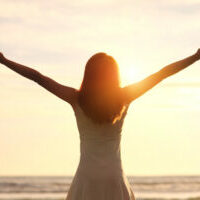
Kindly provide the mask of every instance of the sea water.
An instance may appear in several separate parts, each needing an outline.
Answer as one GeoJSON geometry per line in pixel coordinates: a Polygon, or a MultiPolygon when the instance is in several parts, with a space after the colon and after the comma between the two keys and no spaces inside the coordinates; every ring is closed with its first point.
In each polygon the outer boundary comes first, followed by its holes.
{"type": "MultiPolygon", "coordinates": [[[[66,196],[73,178],[72,176],[16,176],[18,177],[10,176],[0,176],[0,200],[30,200],[28,199],[37,200],[64,200],[66,196]]],[[[200,200],[200,176],[142,176],[127,176],[135,195],[137,200],[148,200],[152,199],[161,200],[171,199],[175,200],[191,199],[200,200]]]]}

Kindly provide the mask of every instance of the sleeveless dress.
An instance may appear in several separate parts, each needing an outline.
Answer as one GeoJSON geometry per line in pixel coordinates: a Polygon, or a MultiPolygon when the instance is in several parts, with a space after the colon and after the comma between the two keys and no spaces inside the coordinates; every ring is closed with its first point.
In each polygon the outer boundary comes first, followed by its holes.
{"type": "Polygon", "coordinates": [[[80,159],[79,164],[74,177],[70,186],[67,196],[65,200],[135,200],[134,194],[126,176],[124,173],[121,160],[121,146],[120,148],[121,135],[124,118],[126,115],[129,104],[127,104],[120,120],[116,121],[114,125],[110,123],[106,123],[98,124],[94,123],[84,112],[77,101],[73,107],[79,133],[80,143],[80,159]]]}

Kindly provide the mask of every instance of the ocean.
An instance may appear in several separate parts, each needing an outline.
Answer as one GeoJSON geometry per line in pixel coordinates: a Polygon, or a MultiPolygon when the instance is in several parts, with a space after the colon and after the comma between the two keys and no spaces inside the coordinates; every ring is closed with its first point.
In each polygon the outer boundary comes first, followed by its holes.
{"type": "MultiPolygon", "coordinates": [[[[71,182],[73,178],[72,176],[15,176],[2,176],[0,179],[0,200],[64,200],[66,196],[71,182]]],[[[127,176],[130,183],[133,189],[135,196],[137,200],[154,200],[152,199],[161,200],[200,200],[200,176],[127,176]]]]}

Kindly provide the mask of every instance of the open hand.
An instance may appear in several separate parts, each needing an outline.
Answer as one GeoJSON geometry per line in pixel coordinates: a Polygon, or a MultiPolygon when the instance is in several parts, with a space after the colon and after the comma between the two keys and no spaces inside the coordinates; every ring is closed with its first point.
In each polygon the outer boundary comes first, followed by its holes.
{"type": "Polygon", "coordinates": [[[200,57],[200,47],[195,54],[195,55],[199,61],[200,57]]]}
{"type": "Polygon", "coordinates": [[[0,63],[3,63],[5,59],[4,55],[0,52],[0,63]]]}

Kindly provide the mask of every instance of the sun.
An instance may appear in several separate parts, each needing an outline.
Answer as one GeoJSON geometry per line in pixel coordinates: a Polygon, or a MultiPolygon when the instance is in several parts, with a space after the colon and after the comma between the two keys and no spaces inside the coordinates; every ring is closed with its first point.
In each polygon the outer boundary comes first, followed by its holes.
{"type": "Polygon", "coordinates": [[[141,80],[141,75],[142,75],[138,68],[138,67],[133,64],[128,64],[130,65],[123,65],[123,67],[121,68],[119,68],[121,80],[121,85],[124,86],[138,81],[141,80]]]}

